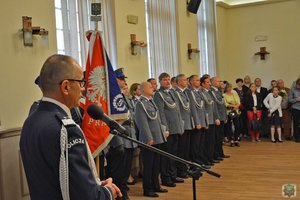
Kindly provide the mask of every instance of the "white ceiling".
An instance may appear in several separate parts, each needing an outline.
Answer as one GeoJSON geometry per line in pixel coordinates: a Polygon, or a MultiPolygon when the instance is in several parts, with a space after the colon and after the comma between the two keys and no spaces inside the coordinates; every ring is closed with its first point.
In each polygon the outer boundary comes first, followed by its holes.
{"type": "Polygon", "coordinates": [[[256,5],[272,3],[287,1],[291,1],[289,0],[216,0],[217,4],[222,6],[222,5],[226,7],[236,7],[252,5],[256,5]]]}

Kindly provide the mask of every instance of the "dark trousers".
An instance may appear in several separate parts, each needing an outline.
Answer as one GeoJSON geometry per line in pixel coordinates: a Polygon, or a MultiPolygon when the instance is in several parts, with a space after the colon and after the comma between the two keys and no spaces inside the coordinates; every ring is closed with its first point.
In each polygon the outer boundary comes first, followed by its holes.
{"type": "Polygon", "coordinates": [[[262,109],[262,119],[261,117],[262,123],[262,129],[261,133],[262,137],[267,138],[265,137],[269,137],[270,133],[270,121],[268,115],[268,110],[262,109]]]}
{"type": "Polygon", "coordinates": [[[210,161],[214,160],[214,156],[215,140],[215,125],[213,124],[214,125],[209,125],[208,129],[206,129],[205,138],[205,154],[208,160],[209,161],[210,161]]]}
{"type": "Polygon", "coordinates": [[[134,148],[125,148],[124,161],[124,179],[126,180],[126,184],[131,172],[132,164],[133,156],[134,152],[134,148]]]}
{"type": "MultiPolygon", "coordinates": [[[[143,148],[141,148],[141,152],[143,167],[144,165],[143,174],[143,188],[144,192],[153,192],[156,190],[160,188],[159,182],[159,178],[160,162],[161,158],[160,155],[147,149],[143,148]]],[[[162,147],[158,144],[156,145],[151,145],[159,149],[162,147]]]]}
{"type": "Polygon", "coordinates": [[[224,130],[224,121],[221,121],[220,125],[219,126],[215,126],[215,143],[214,154],[214,158],[223,157],[224,154],[223,149],[224,130]]]}
{"type": "Polygon", "coordinates": [[[283,124],[283,131],[285,138],[289,139],[290,137],[291,139],[291,123],[292,125],[291,121],[292,123],[291,118],[291,111],[288,109],[282,109],[282,114],[283,114],[282,118],[283,124]]]}
{"type": "Polygon", "coordinates": [[[226,126],[228,134],[229,134],[228,139],[232,141],[237,141],[239,140],[240,132],[240,117],[235,117],[237,118],[231,119],[228,118],[228,120],[226,126]]]}
{"type": "MultiPolygon", "coordinates": [[[[186,160],[190,160],[190,139],[192,131],[193,130],[185,130],[183,134],[181,135],[179,135],[178,148],[178,157],[182,158],[186,160]]],[[[187,169],[188,169],[187,165],[184,164],[179,162],[176,162],[177,170],[177,174],[183,175],[187,173],[187,169]]]]}
{"type": "Polygon", "coordinates": [[[125,166],[124,157],[125,159],[125,154],[124,147],[122,150],[119,145],[119,147],[110,147],[109,151],[107,155],[107,164],[106,171],[107,177],[111,177],[113,180],[114,184],[116,184],[119,188],[124,196],[128,196],[127,193],[126,183],[127,179],[125,180],[124,170],[125,166]]]}
{"type": "Polygon", "coordinates": [[[191,147],[191,160],[199,164],[203,164],[208,162],[208,161],[205,156],[205,131],[202,127],[201,129],[194,129],[191,134],[191,143],[190,141],[191,147]]]}
{"type": "Polygon", "coordinates": [[[239,122],[240,122],[239,126],[240,128],[240,132],[245,135],[249,135],[248,129],[248,125],[247,112],[244,108],[243,110],[242,108],[240,118],[239,122]]]}
{"type": "MultiPolygon", "coordinates": [[[[177,172],[176,163],[175,161],[164,156],[161,159],[161,176],[162,182],[168,182],[177,177],[177,172]]],[[[167,142],[161,145],[162,149],[163,150],[176,156],[177,156],[178,148],[179,134],[170,134],[168,138],[167,137],[167,142]]]]}
{"type": "Polygon", "coordinates": [[[300,141],[300,110],[294,109],[292,109],[293,125],[294,135],[295,141],[300,141]]]}

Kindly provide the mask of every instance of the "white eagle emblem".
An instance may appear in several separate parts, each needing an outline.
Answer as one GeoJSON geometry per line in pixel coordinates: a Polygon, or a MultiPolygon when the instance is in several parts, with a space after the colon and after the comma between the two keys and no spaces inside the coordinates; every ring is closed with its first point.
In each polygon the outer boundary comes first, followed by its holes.
{"type": "Polygon", "coordinates": [[[98,102],[100,105],[100,97],[102,97],[105,101],[107,100],[106,81],[106,76],[105,69],[103,66],[100,66],[96,67],[90,72],[88,80],[89,82],[89,86],[87,89],[87,96],[90,101],[94,103],[98,102]]]}

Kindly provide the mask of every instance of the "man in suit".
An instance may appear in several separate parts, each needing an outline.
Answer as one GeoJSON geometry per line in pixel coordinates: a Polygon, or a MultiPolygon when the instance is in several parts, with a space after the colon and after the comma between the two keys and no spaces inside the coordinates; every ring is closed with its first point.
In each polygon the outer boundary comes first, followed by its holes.
{"type": "Polygon", "coordinates": [[[84,89],[84,83],[82,70],[78,63],[71,57],[63,55],[53,55],[46,60],[41,70],[40,74],[41,88],[43,93],[43,97],[36,111],[27,118],[24,124],[21,135],[20,144],[20,149],[26,175],[30,193],[31,199],[36,200],[45,199],[43,200],[58,199],[63,200],[70,199],[74,200],[89,199],[104,199],[111,200],[117,196],[121,197],[120,190],[113,184],[111,179],[101,182],[95,173],[95,165],[87,143],[80,127],[72,120],[70,109],[79,106],[79,102],[81,93],[84,89]]]}
{"type": "Polygon", "coordinates": [[[291,123],[292,125],[291,114],[290,105],[288,99],[289,94],[290,92],[290,88],[285,87],[283,79],[279,79],[277,82],[277,85],[279,89],[279,94],[282,98],[281,109],[282,107],[282,115],[283,130],[285,138],[290,140],[292,139],[291,130],[291,123]]]}
{"type": "MultiPolygon", "coordinates": [[[[154,92],[152,85],[148,82],[142,82],[141,85],[141,91],[142,95],[140,99],[136,105],[136,111],[135,120],[139,130],[139,140],[142,142],[157,148],[161,149],[161,144],[165,143],[168,132],[164,131],[161,126],[161,122],[158,109],[152,98],[154,92]]],[[[167,190],[160,187],[159,180],[160,161],[161,157],[160,155],[152,151],[145,148],[141,148],[142,161],[144,166],[143,175],[143,184],[144,196],[153,197],[158,197],[157,191],[163,193],[168,192],[167,190]]]]}
{"type": "Polygon", "coordinates": [[[225,103],[221,92],[220,89],[220,81],[219,77],[212,77],[211,79],[211,83],[212,85],[210,91],[215,103],[216,110],[217,110],[216,114],[217,114],[216,118],[220,120],[220,125],[217,125],[215,129],[215,142],[216,140],[214,151],[214,159],[217,160],[222,161],[224,157],[225,158],[229,158],[229,156],[224,154],[223,148],[224,132],[224,124],[226,123],[227,119],[227,115],[225,103]]]}
{"type": "MultiPolygon", "coordinates": [[[[177,87],[175,90],[175,95],[178,100],[178,102],[182,119],[184,122],[184,133],[181,135],[179,137],[178,156],[186,160],[190,160],[190,136],[194,127],[194,123],[192,118],[190,106],[190,101],[188,95],[187,81],[187,77],[183,74],[180,74],[176,76],[176,81],[177,87]]],[[[177,173],[178,177],[184,178],[188,178],[188,176],[187,172],[188,168],[185,164],[179,163],[177,163],[177,173]]]]}
{"type": "MultiPolygon", "coordinates": [[[[160,115],[162,124],[166,129],[166,131],[170,134],[168,138],[167,142],[162,148],[169,153],[174,154],[172,155],[178,156],[178,145],[179,135],[184,132],[183,127],[183,123],[180,112],[179,108],[178,103],[175,96],[174,90],[171,89],[170,75],[166,73],[162,73],[159,77],[159,81],[161,86],[159,90],[154,94],[154,100],[158,108],[160,115]]],[[[177,170],[175,161],[165,157],[162,157],[161,176],[162,184],[169,187],[174,187],[177,185],[174,183],[181,183],[185,181],[177,176],[177,170]]]]}
{"type": "Polygon", "coordinates": [[[215,127],[220,125],[220,119],[218,118],[217,111],[216,103],[211,95],[210,90],[211,85],[209,76],[204,75],[200,78],[200,82],[202,87],[201,93],[203,96],[206,122],[208,124],[208,128],[206,131],[206,135],[205,140],[206,138],[206,143],[205,147],[206,147],[205,151],[208,161],[214,164],[215,163],[219,163],[220,161],[214,159],[215,151],[215,146],[216,142],[215,138],[215,127]]]}
{"type": "Polygon", "coordinates": [[[206,165],[211,164],[208,160],[205,155],[205,129],[209,127],[208,126],[206,122],[205,117],[204,102],[203,97],[200,93],[200,80],[198,75],[192,75],[189,79],[190,85],[191,87],[189,91],[188,90],[188,94],[190,101],[190,107],[193,120],[194,124],[193,131],[191,134],[191,144],[190,142],[191,160],[203,166],[204,168],[209,169],[210,167],[206,165]]]}
{"type": "MultiPolygon", "coordinates": [[[[268,137],[270,134],[270,125],[268,115],[268,110],[262,102],[262,129],[261,133],[262,137],[268,137]]],[[[259,93],[261,95],[262,101],[265,99],[268,94],[269,93],[267,88],[261,86],[261,79],[256,77],[254,82],[257,89],[256,88],[257,93],[259,93]]]]}

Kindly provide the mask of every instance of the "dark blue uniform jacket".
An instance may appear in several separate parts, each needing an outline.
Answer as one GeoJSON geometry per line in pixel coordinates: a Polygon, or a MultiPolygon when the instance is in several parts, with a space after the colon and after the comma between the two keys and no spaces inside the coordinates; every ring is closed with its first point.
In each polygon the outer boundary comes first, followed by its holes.
{"type": "MultiPolygon", "coordinates": [[[[28,117],[25,122],[22,130],[20,142],[20,148],[25,171],[30,192],[31,200],[58,200],[62,199],[59,178],[60,142],[60,134],[62,126],[62,121],[56,116],[62,116],[68,118],[67,114],[62,108],[55,104],[47,101],[42,101],[35,112],[28,117]]],[[[71,126],[66,126],[68,133],[69,185],[70,200],[108,200],[111,196],[111,190],[96,183],[88,163],[88,155],[84,137],[81,131],[75,124],[71,126]]]]}

